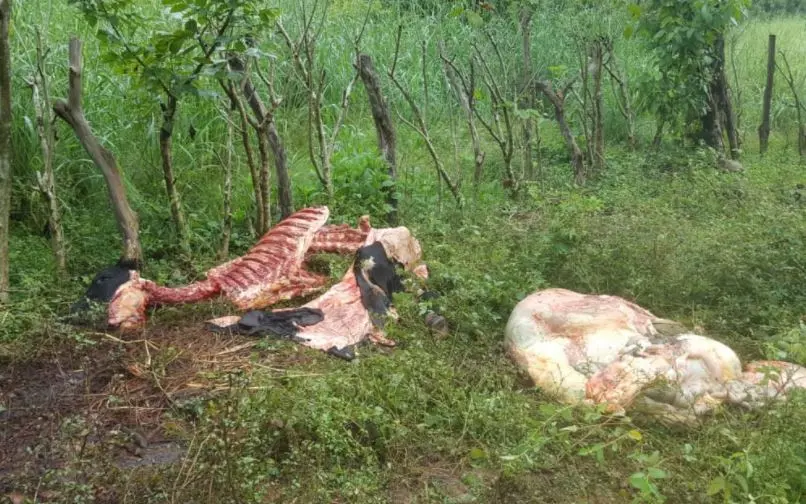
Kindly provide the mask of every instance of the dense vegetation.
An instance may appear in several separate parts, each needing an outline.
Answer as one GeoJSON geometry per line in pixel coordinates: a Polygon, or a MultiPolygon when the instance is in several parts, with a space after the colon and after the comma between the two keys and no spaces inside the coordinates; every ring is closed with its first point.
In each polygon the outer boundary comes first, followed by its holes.
{"type": "MultiPolygon", "coordinates": [[[[274,25],[279,19],[294,45],[311,13],[324,13],[325,2],[220,2],[245,12],[221,44],[259,67],[281,99],[273,118],[287,154],[294,208],[328,203],[332,221],[353,223],[366,213],[377,227],[387,222],[390,187],[397,192],[400,220],[421,240],[451,333],[438,339],[421,320],[425,307],[404,294],[398,301],[401,320],[388,334],[405,345],[388,354],[369,348],[351,365],[283,343],[265,343],[249,369],[226,373],[226,384],[211,399],[172,402],[162,421],[171,438],[188,444],[191,462],[166,467],[111,470],[103,448],[75,448],[92,428],[89,416],[67,416],[59,433],[65,465],[6,486],[34,491],[39,484],[55,491],[60,502],[499,502],[802,502],[806,494],[806,401],[797,397],[784,407],[752,414],[728,410],[693,431],[680,432],[636,419],[611,419],[589,409],[559,407],[523,383],[501,349],[503,327],[514,304],[530,291],[549,286],[620,295],[732,345],[743,358],[783,358],[806,366],[806,252],[806,178],[799,153],[801,104],[792,94],[805,92],[802,3],[698,0],[693,10],[673,9],[675,1],[470,2],[336,0],[329,2],[313,53],[302,43],[293,51],[274,25]],[[342,112],[343,91],[353,81],[357,34],[362,52],[372,56],[396,122],[398,173],[393,182],[380,155],[364,86],[355,81],[347,110],[331,148],[332,185],[325,183],[317,136],[309,134],[311,67],[324,74],[320,113],[328,139],[342,112]],[[695,128],[708,105],[709,64],[716,35],[724,36],[727,74],[741,152],[708,148],[695,128]],[[757,154],[770,34],[776,34],[779,66],[772,98],[772,131],[767,154],[757,154]],[[554,105],[535,82],[566,90],[564,116],[584,158],[581,173],[555,120],[554,105]],[[476,124],[484,157],[480,169],[461,99],[464,87],[451,87],[451,60],[456,81],[472,79],[475,85],[464,97],[479,108],[476,124]],[[602,71],[600,110],[589,65],[597,49],[605,52],[616,77],[602,71]],[[740,153],[743,172],[719,171],[720,159],[740,153]],[[275,362],[300,353],[306,358],[278,375],[275,362]],[[596,156],[596,117],[602,122],[603,159],[596,156]],[[524,69],[524,26],[529,28],[530,68],[524,69]],[[417,105],[428,131],[419,122],[403,92],[417,105]],[[438,178],[429,141],[445,173],[438,178]],[[659,117],[666,124],[656,145],[659,117]],[[669,46],[688,58],[678,63],[669,46]]],[[[95,272],[120,258],[120,237],[103,178],[66,123],[56,121],[55,183],[66,245],[66,274],[60,274],[52,249],[48,202],[36,182],[44,164],[29,82],[37,72],[37,29],[42,35],[50,98],[67,97],[68,39],[74,34],[84,41],[83,100],[88,122],[122,169],[129,202],[139,218],[144,276],[174,286],[192,280],[221,260],[222,237],[229,236],[227,258],[243,253],[260,233],[260,209],[240,135],[241,123],[219,81],[242,79],[221,57],[198,66],[191,56],[214,43],[189,33],[218,20],[215,1],[16,1],[11,30],[13,112],[10,301],[0,307],[0,366],[41,365],[60,353],[123,352],[100,332],[67,324],[61,318],[95,272]],[[166,193],[162,151],[168,98],[179,101],[171,121],[175,196],[166,193]],[[231,166],[232,205],[225,203],[225,166],[231,166]]],[[[156,311],[143,339],[167,326],[180,331],[228,308],[215,304],[156,311]]],[[[157,383],[180,349],[148,357],[157,383]]],[[[283,214],[273,171],[268,206],[272,224],[283,214]]],[[[254,73],[253,80],[268,104],[270,88],[254,73]]]]}

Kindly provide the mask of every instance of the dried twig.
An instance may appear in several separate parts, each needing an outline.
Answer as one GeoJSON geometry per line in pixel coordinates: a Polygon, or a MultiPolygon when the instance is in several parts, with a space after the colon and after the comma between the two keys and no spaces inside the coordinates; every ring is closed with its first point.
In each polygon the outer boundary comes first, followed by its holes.
{"type": "Polygon", "coordinates": [[[431,139],[425,119],[420,108],[414,100],[411,94],[402,85],[394,73],[399,55],[400,43],[403,26],[399,24],[395,41],[395,49],[393,62],[388,74],[395,87],[400,91],[415,117],[416,124],[408,120],[398,113],[400,120],[413,129],[418,132],[425,142],[427,148],[436,168],[438,177],[445,182],[458,205],[463,206],[464,200],[457,183],[454,182],[445,170],[441,160],[431,139]]]}
{"type": "Polygon", "coordinates": [[[798,129],[798,151],[800,156],[806,156],[806,126],[803,122],[802,114],[804,106],[800,99],[791,69],[785,54],[783,51],[778,51],[784,63],[783,69],[776,60],[775,64],[789,86],[794,99],[797,117],[798,129]]]}
{"type": "Polygon", "coordinates": [[[466,115],[466,120],[471,137],[474,154],[474,186],[478,189],[482,176],[485,153],[482,149],[480,140],[474,119],[476,115],[476,102],[474,94],[475,86],[475,66],[471,57],[469,64],[470,69],[469,78],[465,78],[463,73],[454,62],[446,57],[442,46],[440,46],[439,55],[443,63],[444,72],[466,115]]]}

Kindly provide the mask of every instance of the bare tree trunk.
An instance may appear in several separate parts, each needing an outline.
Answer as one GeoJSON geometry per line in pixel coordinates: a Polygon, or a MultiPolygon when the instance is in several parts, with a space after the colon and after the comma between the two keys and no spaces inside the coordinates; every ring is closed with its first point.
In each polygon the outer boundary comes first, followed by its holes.
{"type": "Polygon", "coordinates": [[[781,52],[781,58],[784,64],[784,69],[777,65],[789,87],[794,99],[798,126],[798,151],[800,156],[802,157],[806,155],[806,125],[804,125],[802,113],[805,107],[801,101],[800,96],[797,91],[797,86],[787,59],[785,54],[781,52]]]}
{"type": "MultiPolygon", "coordinates": [[[[284,147],[277,130],[273,119],[268,121],[266,133],[274,159],[275,165],[275,173],[277,181],[278,197],[281,218],[287,217],[293,213],[293,195],[291,187],[291,181],[289,176],[287,159],[284,147]]],[[[268,208],[268,203],[269,197],[267,193],[266,198],[266,207],[268,208]]],[[[267,213],[267,219],[270,218],[270,213],[267,213]]]]}
{"type": "Polygon", "coordinates": [[[266,233],[269,229],[271,225],[271,209],[270,204],[271,198],[270,189],[269,142],[268,137],[267,124],[261,123],[257,130],[258,136],[258,150],[260,159],[259,172],[259,185],[263,207],[261,212],[264,216],[264,228],[260,233],[266,233]]]}
{"type": "Polygon", "coordinates": [[[133,266],[140,266],[142,262],[142,254],[139,239],[139,226],[136,214],[132,211],[127,199],[119,167],[113,155],[99,143],[84,115],[81,100],[82,87],[81,76],[82,63],[81,52],[81,42],[78,38],[72,37],[69,44],[69,88],[67,100],[59,99],[53,106],[55,113],[71,126],[80,142],[104,176],[118,225],[123,238],[122,261],[133,266]]]}
{"type": "Polygon", "coordinates": [[[475,121],[476,112],[475,107],[475,99],[472,92],[475,88],[475,67],[473,57],[470,58],[470,72],[469,79],[465,79],[453,62],[448,59],[443,53],[442,47],[440,47],[440,56],[443,61],[443,67],[449,83],[466,115],[466,120],[471,137],[471,141],[474,154],[474,187],[477,192],[483,175],[483,165],[486,153],[482,150],[481,143],[475,121]]]}
{"type": "Polygon", "coordinates": [[[264,212],[265,208],[263,202],[263,197],[260,184],[260,174],[256,164],[249,133],[249,125],[246,113],[240,100],[238,102],[239,114],[241,118],[241,135],[247,162],[250,172],[253,188],[255,198],[257,227],[259,234],[269,227],[266,225],[267,217],[264,212]]]}
{"type": "Polygon", "coordinates": [[[227,259],[229,252],[229,247],[231,235],[233,215],[232,214],[232,183],[233,161],[233,109],[237,106],[231,102],[227,112],[227,138],[225,147],[226,151],[223,161],[224,180],[223,197],[223,210],[222,237],[221,246],[219,250],[219,257],[222,261],[227,259]]]}
{"type": "Polygon", "coordinates": [[[706,144],[716,150],[719,155],[724,155],[724,150],[723,133],[720,122],[717,94],[719,91],[716,86],[714,81],[712,81],[709,90],[709,95],[708,104],[706,112],[701,118],[702,132],[702,137],[706,144]]]}
{"type": "Polygon", "coordinates": [[[586,176],[585,169],[584,156],[574,137],[574,136],[565,118],[564,104],[566,92],[562,92],[554,91],[551,82],[539,81],[536,84],[538,89],[547,97],[552,104],[555,110],[555,118],[571,155],[571,163],[576,183],[581,185],[585,183],[586,176]]]}
{"type": "Polygon", "coordinates": [[[663,131],[665,126],[665,119],[658,118],[657,121],[655,134],[653,138],[652,144],[655,149],[659,148],[661,144],[663,135],[663,131]]]}
{"type": "MultiPolygon", "coordinates": [[[[319,23],[314,22],[318,0],[314,5],[309,17],[303,13],[303,29],[298,40],[294,41],[279,21],[275,24],[291,53],[292,62],[308,93],[308,128],[309,158],[318,178],[323,186],[329,202],[333,202],[334,194],[332,156],[336,146],[337,137],[348,109],[350,96],[358,76],[357,72],[344,89],[341,102],[329,136],[327,135],[323,115],[323,101],[326,85],[326,75],[323,65],[316,60],[316,48],[321,39],[321,31],[326,18],[328,5],[326,2],[319,23]]],[[[369,10],[363,25],[354,42],[357,53],[369,15],[369,10]]]]}
{"type": "Polygon", "coordinates": [[[615,52],[611,44],[609,48],[609,55],[608,62],[605,67],[611,77],[611,82],[615,99],[619,109],[627,124],[628,147],[632,150],[637,149],[637,140],[635,132],[635,115],[632,106],[632,101],[626,77],[619,68],[615,52]]]}
{"type": "Polygon", "coordinates": [[[9,273],[9,223],[11,183],[11,97],[9,29],[9,25],[12,8],[10,0],[0,0],[0,303],[8,303],[9,273]]]}
{"type": "Polygon", "coordinates": [[[229,98],[230,102],[230,110],[234,109],[238,111],[240,119],[240,128],[241,137],[252,182],[256,209],[257,233],[265,233],[268,229],[268,223],[270,215],[266,215],[266,206],[264,203],[263,193],[261,189],[261,181],[260,172],[255,162],[255,158],[250,139],[249,131],[250,125],[256,132],[260,141],[260,124],[250,119],[232,81],[225,82],[221,79],[220,84],[229,98]]]}
{"type": "Polygon", "coordinates": [[[594,171],[600,172],[605,168],[604,141],[604,129],[602,79],[604,56],[604,48],[602,39],[598,39],[590,46],[590,62],[592,82],[592,94],[591,107],[593,147],[592,148],[592,167],[594,171]]]}
{"type": "Polygon", "coordinates": [[[731,159],[738,159],[740,150],[738,135],[727,76],[725,66],[725,43],[724,36],[718,36],[716,43],[717,64],[716,83],[718,91],[719,108],[721,109],[724,125],[728,139],[731,159]]]}
{"type": "Polygon", "coordinates": [[[177,106],[177,99],[173,96],[168,96],[167,103],[162,105],[163,122],[160,131],[159,139],[160,143],[160,150],[166,193],[168,197],[172,219],[182,249],[186,254],[190,253],[186,223],[184,217],[181,206],[181,201],[175,183],[172,160],[172,140],[173,128],[177,106]]]}
{"type": "Polygon", "coordinates": [[[776,35],[769,34],[768,46],[767,77],[763,98],[762,121],[758,129],[760,154],[764,154],[768,148],[769,136],[771,129],[770,125],[771,105],[774,84],[775,66],[776,68],[775,56],[776,35]]]}
{"type": "Polygon", "coordinates": [[[806,153],[806,127],[803,122],[801,116],[801,112],[799,109],[798,114],[798,121],[799,125],[798,130],[798,146],[799,154],[802,158],[806,153]]]}
{"type": "MultiPolygon", "coordinates": [[[[258,123],[266,125],[265,132],[275,163],[275,173],[277,180],[280,211],[282,218],[286,217],[293,212],[293,199],[290,178],[288,172],[286,153],[275,124],[272,110],[267,108],[257,93],[250,77],[246,74],[243,62],[235,56],[229,58],[229,67],[235,71],[245,73],[241,83],[241,90],[245,97],[249,106],[256,118],[258,123]]],[[[264,202],[264,208],[270,208],[268,197],[264,202]]],[[[270,212],[266,212],[266,220],[270,220],[270,212]]],[[[279,104],[279,100],[275,104],[273,99],[272,108],[279,104]]]]}
{"type": "Polygon", "coordinates": [[[66,256],[64,235],[61,220],[61,212],[56,194],[53,162],[55,143],[55,136],[53,111],[50,107],[49,84],[44,68],[44,54],[40,31],[36,29],[36,43],[37,61],[35,73],[29,82],[32,92],[32,99],[35,111],[37,132],[39,136],[43,159],[43,170],[36,173],[39,190],[48,205],[48,223],[51,239],[51,243],[58,272],[63,278],[66,273],[66,256]]]}
{"type": "Polygon", "coordinates": [[[733,78],[733,85],[728,87],[731,91],[732,103],[732,107],[735,112],[733,115],[734,119],[735,129],[737,133],[738,150],[741,150],[744,140],[744,134],[741,130],[741,123],[744,111],[742,103],[742,93],[736,60],[736,42],[738,36],[731,42],[731,50],[730,59],[733,78]]]}
{"type": "Polygon", "coordinates": [[[386,188],[387,194],[387,203],[390,209],[386,216],[390,225],[398,225],[398,203],[396,191],[397,175],[396,146],[396,135],[389,108],[380,87],[380,80],[372,62],[372,58],[366,54],[359,54],[357,58],[357,68],[361,79],[366,89],[378,138],[379,149],[387,165],[388,175],[393,184],[386,188]]]}
{"type": "Polygon", "coordinates": [[[324,75],[321,76],[322,81],[320,85],[309,83],[308,86],[318,86],[309,88],[308,117],[309,156],[312,164],[327,196],[327,200],[332,206],[334,197],[334,188],[332,176],[332,169],[325,132],[324,124],[321,113],[322,103],[322,94],[324,91],[324,75]],[[319,148],[318,152],[315,152],[313,137],[315,136],[319,148]]]}
{"type": "MultiPolygon", "coordinates": [[[[503,93],[498,83],[503,79],[500,74],[496,75],[491,70],[480,48],[474,44],[474,48],[483,70],[482,75],[490,94],[491,105],[493,114],[493,120],[491,124],[483,120],[481,116],[477,115],[478,119],[498,144],[503,156],[506,177],[503,181],[504,186],[513,197],[519,190],[520,184],[512,168],[512,162],[514,155],[514,145],[513,122],[510,104],[514,98],[503,93]],[[491,126],[495,124],[495,131],[491,126]],[[503,130],[501,119],[503,117],[503,130]]],[[[499,72],[503,72],[506,68],[502,54],[495,40],[490,31],[484,31],[492,46],[499,65],[499,72]]]]}
{"type": "MultiPolygon", "coordinates": [[[[531,22],[533,15],[533,9],[526,8],[522,10],[520,22],[521,26],[522,56],[522,75],[521,93],[522,99],[519,107],[532,110],[535,108],[535,95],[533,91],[533,78],[531,47],[531,39],[532,27],[531,22]]],[[[523,126],[523,137],[524,147],[523,151],[526,174],[530,180],[534,179],[534,164],[533,153],[535,149],[535,142],[534,119],[530,116],[525,119],[523,126]]]]}
{"type": "Polygon", "coordinates": [[[400,39],[402,31],[402,25],[398,25],[396,41],[395,54],[392,65],[388,72],[389,76],[396,88],[400,91],[411,110],[416,120],[416,124],[400,116],[402,121],[414,130],[418,132],[426,144],[429,153],[434,163],[438,178],[444,181],[459,207],[464,207],[464,198],[459,188],[459,183],[453,181],[448,173],[447,173],[430,136],[426,121],[421,109],[414,100],[410,92],[405,89],[395,75],[397,60],[399,55],[400,39]]]}
{"type": "Polygon", "coordinates": [[[709,146],[715,149],[721,157],[725,152],[723,137],[723,125],[728,138],[731,158],[737,158],[739,153],[737,134],[734,123],[733,114],[727,87],[727,81],[724,68],[724,37],[720,35],[715,41],[712,68],[712,77],[709,86],[707,110],[700,120],[702,127],[702,137],[709,146]]]}
{"type": "Polygon", "coordinates": [[[591,90],[591,66],[589,60],[589,48],[579,51],[579,59],[581,83],[580,90],[580,94],[572,88],[570,90],[579,103],[579,107],[576,111],[579,117],[579,123],[584,141],[584,159],[590,164],[594,158],[593,145],[593,139],[591,133],[592,113],[591,108],[592,95],[591,90]]]}

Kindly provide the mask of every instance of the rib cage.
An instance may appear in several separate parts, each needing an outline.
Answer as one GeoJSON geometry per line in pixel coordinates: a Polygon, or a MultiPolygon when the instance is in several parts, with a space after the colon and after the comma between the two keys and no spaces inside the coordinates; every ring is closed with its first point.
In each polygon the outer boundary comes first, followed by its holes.
{"type": "Polygon", "coordinates": [[[148,280],[138,278],[128,284],[123,292],[109,306],[109,320],[132,320],[134,327],[141,325],[145,318],[145,307],[140,303],[126,303],[127,297],[145,294],[148,305],[190,303],[223,295],[240,309],[264,308],[280,301],[317,292],[325,286],[327,279],[303,269],[303,263],[307,255],[315,253],[354,253],[363,243],[371,229],[368,216],[360,218],[358,230],[345,224],[324,226],[329,214],[328,208],[324,206],[303,209],[293,214],[276,225],[242,256],[210,269],[206,275],[206,279],[181,287],[165,287],[148,280]],[[127,313],[133,309],[128,306],[136,306],[144,313],[127,313]]]}

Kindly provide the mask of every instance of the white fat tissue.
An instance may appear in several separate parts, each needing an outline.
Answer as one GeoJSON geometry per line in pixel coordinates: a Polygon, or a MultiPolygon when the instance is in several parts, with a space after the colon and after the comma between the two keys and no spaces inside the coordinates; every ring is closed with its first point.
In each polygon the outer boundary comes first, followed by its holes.
{"type": "MultiPolygon", "coordinates": [[[[326,293],[303,306],[322,310],[325,318],[317,324],[300,328],[296,336],[302,340],[301,344],[321,350],[340,349],[354,345],[368,338],[374,342],[387,345],[395,344],[385,338],[381,330],[375,327],[366,308],[362,304],[361,293],[351,265],[341,281],[329,289],[326,293]]],[[[401,264],[409,271],[421,265],[422,252],[420,244],[406,227],[371,229],[364,242],[364,246],[377,242],[381,243],[388,258],[401,264]]]]}
{"type": "Polygon", "coordinates": [[[749,363],[743,370],[739,358],[731,348],[714,339],[685,331],[679,324],[657,317],[640,306],[615,296],[582,294],[564,289],[544,289],[529,295],[514,307],[505,329],[505,347],[511,358],[536,386],[559,401],[570,404],[586,403],[603,405],[608,413],[623,414],[632,409],[659,417],[666,422],[690,424],[725,403],[752,408],[783,398],[794,388],[806,388],[806,368],[782,361],[759,361],[749,363]],[[669,334],[669,326],[678,328],[677,334],[669,334]]]}

